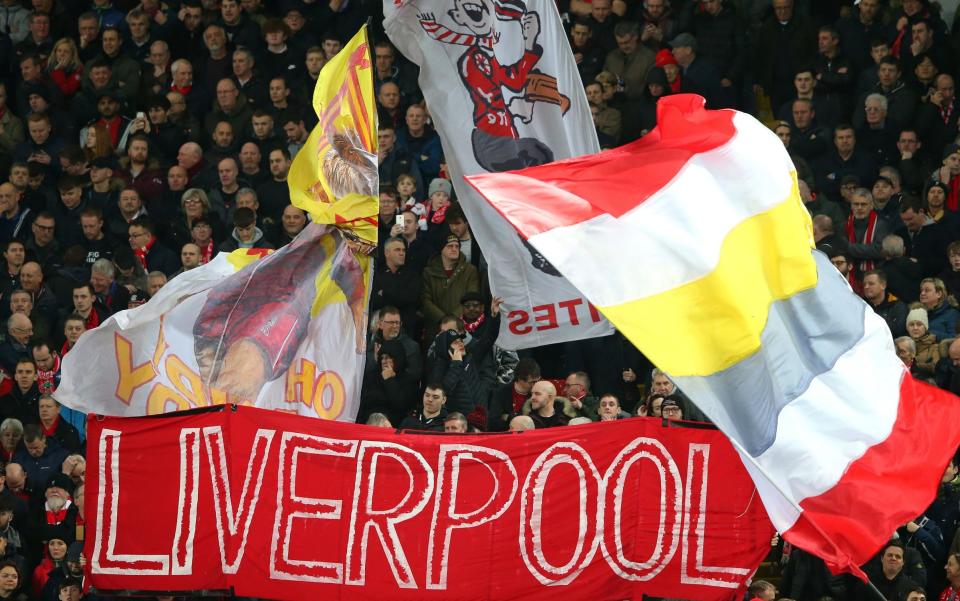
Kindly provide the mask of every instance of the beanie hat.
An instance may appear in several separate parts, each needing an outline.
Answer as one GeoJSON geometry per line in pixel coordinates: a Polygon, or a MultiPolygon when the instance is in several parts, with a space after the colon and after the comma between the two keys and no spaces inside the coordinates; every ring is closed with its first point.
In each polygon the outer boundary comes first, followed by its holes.
{"type": "Polygon", "coordinates": [[[662,67],[668,64],[678,65],[677,60],[669,49],[664,48],[658,52],[655,56],[655,67],[662,67]]]}
{"type": "Polygon", "coordinates": [[[918,321],[922,323],[926,329],[929,329],[928,315],[926,309],[921,307],[910,310],[907,316],[906,323],[908,325],[913,322],[918,321]]]}
{"type": "Polygon", "coordinates": [[[436,192],[444,192],[448,195],[451,195],[452,191],[452,186],[449,180],[439,178],[435,178],[430,182],[428,190],[428,196],[432,196],[436,192]]]}

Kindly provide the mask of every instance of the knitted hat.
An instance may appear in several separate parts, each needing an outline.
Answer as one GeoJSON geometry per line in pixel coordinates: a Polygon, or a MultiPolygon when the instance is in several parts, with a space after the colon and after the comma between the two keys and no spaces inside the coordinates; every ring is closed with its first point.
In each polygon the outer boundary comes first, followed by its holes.
{"type": "Polygon", "coordinates": [[[430,182],[428,190],[428,196],[432,196],[436,192],[445,192],[449,196],[452,192],[452,186],[449,180],[441,178],[435,178],[430,182]]]}
{"type": "Polygon", "coordinates": [[[451,243],[455,243],[459,246],[461,246],[461,242],[460,239],[455,235],[452,234],[448,235],[446,239],[445,246],[451,244],[451,243]]]}
{"type": "Polygon", "coordinates": [[[675,65],[678,64],[675,58],[672,53],[669,49],[664,48],[659,51],[655,56],[655,67],[663,67],[664,65],[671,64],[675,65]]]}
{"type": "Polygon", "coordinates": [[[72,495],[75,489],[75,485],[71,478],[65,474],[59,472],[51,475],[47,481],[45,491],[55,487],[60,488],[67,492],[68,494],[72,495]]]}
{"type": "Polygon", "coordinates": [[[910,310],[905,321],[907,325],[915,321],[921,322],[926,329],[929,329],[928,315],[926,309],[921,307],[910,310]]]}

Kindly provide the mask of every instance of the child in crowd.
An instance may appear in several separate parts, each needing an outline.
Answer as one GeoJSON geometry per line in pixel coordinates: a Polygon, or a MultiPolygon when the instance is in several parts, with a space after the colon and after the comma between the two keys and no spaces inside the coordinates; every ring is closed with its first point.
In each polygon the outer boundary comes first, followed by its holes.
{"type": "Polygon", "coordinates": [[[416,181],[414,177],[405,173],[397,177],[396,182],[396,188],[398,192],[399,203],[402,208],[411,208],[418,203],[417,197],[416,181]]]}

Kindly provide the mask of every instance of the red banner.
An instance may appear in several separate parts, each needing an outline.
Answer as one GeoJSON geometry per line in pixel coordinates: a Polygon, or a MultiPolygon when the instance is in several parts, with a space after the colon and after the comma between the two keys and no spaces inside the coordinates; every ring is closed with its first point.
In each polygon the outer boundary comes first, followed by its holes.
{"type": "Polygon", "coordinates": [[[86,547],[92,586],[99,591],[164,591],[233,590],[237,596],[282,599],[551,599],[562,598],[641,599],[641,594],[706,601],[732,599],[768,551],[773,531],[750,479],[731,445],[719,431],[663,427],[659,420],[635,419],[501,435],[396,434],[390,430],[300,417],[248,407],[143,418],[91,418],[88,428],[86,547]]]}

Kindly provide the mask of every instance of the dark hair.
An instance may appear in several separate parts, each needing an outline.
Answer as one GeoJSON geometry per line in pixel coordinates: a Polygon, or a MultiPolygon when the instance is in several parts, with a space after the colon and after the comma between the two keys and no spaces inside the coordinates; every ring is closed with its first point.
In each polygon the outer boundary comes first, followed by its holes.
{"type": "Polygon", "coordinates": [[[24,427],[23,441],[27,443],[45,439],[43,432],[39,424],[26,424],[24,427]]]}
{"type": "Polygon", "coordinates": [[[143,228],[151,234],[155,234],[155,226],[152,220],[148,217],[144,216],[140,216],[133,220],[130,224],[132,226],[138,226],[143,228]]]}
{"type": "Polygon", "coordinates": [[[531,378],[541,378],[541,372],[539,364],[532,358],[521,358],[516,366],[513,379],[514,381],[525,380],[531,378]]]}
{"type": "Polygon", "coordinates": [[[867,276],[876,275],[881,283],[886,284],[888,280],[885,272],[881,269],[872,269],[864,272],[863,276],[864,280],[867,276]]]}
{"type": "Polygon", "coordinates": [[[256,224],[256,213],[251,209],[247,207],[241,207],[234,210],[233,223],[235,227],[247,227],[256,224]]]}
{"type": "Polygon", "coordinates": [[[441,392],[446,399],[447,393],[445,388],[443,384],[440,382],[433,381],[435,382],[430,382],[426,384],[425,389],[437,390],[441,392]]]}

